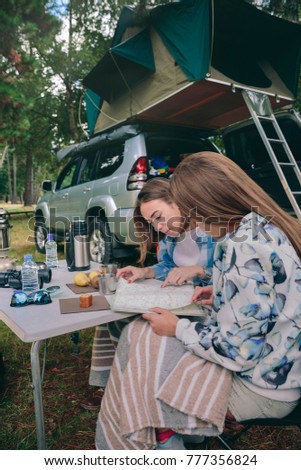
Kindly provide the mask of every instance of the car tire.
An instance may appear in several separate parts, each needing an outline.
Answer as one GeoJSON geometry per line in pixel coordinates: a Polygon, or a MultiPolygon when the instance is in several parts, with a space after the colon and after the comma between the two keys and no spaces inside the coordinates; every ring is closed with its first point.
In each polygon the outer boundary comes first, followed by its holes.
{"type": "Polygon", "coordinates": [[[35,246],[38,252],[44,254],[45,254],[45,242],[47,238],[47,230],[45,224],[44,218],[41,216],[37,216],[35,217],[34,230],[34,236],[35,246]]]}
{"type": "Polygon", "coordinates": [[[109,228],[108,222],[102,217],[92,218],[89,223],[89,243],[90,259],[100,264],[109,264],[112,260],[113,246],[113,242],[112,235],[109,228]]]}

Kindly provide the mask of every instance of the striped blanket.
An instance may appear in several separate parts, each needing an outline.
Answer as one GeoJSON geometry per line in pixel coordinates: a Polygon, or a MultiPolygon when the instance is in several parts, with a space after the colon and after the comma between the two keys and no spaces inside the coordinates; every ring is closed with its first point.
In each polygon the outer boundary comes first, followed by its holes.
{"type": "Polygon", "coordinates": [[[109,379],[104,395],[97,422],[96,437],[96,449],[152,449],[156,447],[156,428],[171,428],[181,434],[196,435],[216,435],[221,433],[223,429],[232,377],[230,372],[215,364],[206,361],[188,352],[180,341],[173,337],[162,337],[155,334],[147,321],[139,318],[129,324],[124,330],[119,341],[109,379]]]}
{"type": "Polygon", "coordinates": [[[107,383],[113,362],[118,342],[123,328],[136,317],[131,317],[101,325],[96,327],[93,341],[92,352],[92,356],[89,379],[89,385],[100,387],[105,387],[107,383]]]}

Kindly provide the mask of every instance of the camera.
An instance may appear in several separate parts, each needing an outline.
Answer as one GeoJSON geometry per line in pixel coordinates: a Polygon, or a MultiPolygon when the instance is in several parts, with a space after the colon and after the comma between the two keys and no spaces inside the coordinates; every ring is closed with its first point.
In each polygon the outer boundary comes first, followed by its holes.
{"type": "MultiPolygon", "coordinates": [[[[0,272],[0,287],[10,287],[16,289],[22,289],[22,275],[20,270],[12,270],[14,269],[4,272],[0,272]]],[[[39,288],[42,289],[44,282],[49,283],[52,277],[52,273],[51,269],[47,268],[42,268],[38,269],[39,288]]]]}

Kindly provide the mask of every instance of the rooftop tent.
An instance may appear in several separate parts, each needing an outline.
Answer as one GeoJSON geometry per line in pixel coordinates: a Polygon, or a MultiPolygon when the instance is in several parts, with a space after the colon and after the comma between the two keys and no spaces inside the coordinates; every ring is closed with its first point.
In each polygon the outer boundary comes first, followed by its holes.
{"type": "MultiPolygon", "coordinates": [[[[179,3],[173,3],[163,6],[163,10],[159,7],[152,9],[144,21],[136,14],[136,22],[131,15],[131,25],[125,28],[122,38],[132,34],[137,34],[137,30],[147,28],[151,42],[156,69],[155,73],[145,79],[131,89],[131,93],[123,93],[109,103],[105,101],[95,127],[95,133],[100,131],[139,113],[149,105],[156,102],[176,90],[180,90],[184,85],[189,83],[189,79],[194,80],[205,76],[209,66],[210,44],[209,4],[208,0],[185,2],[185,8],[179,3]],[[162,36],[157,32],[155,25],[164,32],[162,36]],[[201,55],[203,59],[197,62],[193,59],[201,55]],[[203,27],[199,28],[199,23],[203,21],[203,27]],[[177,51],[176,60],[172,53],[177,51]],[[166,30],[170,31],[168,35],[164,34],[166,30]],[[165,46],[164,41],[168,44],[169,48],[165,46]],[[167,27],[163,26],[167,21],[167,27]],[[171,53],[168,48],[172,49],[171,53]],[[193,49],[194,53],[190,54],[193,49]]],[[[99,75],[97,80],[101,81],[103,77],[99,75]]],[[[129,68],[133,65],[128,63],[129,68]]],[[[121,18],[125,18],[122,13],[121,18]]]]}
{"type": "Polygon", "coordinates": [[[145,58],[144,45],[136,49],[141,38],[148,34],[149,41],[147,51],[152,50],[155,67],[155,73],[141,75],[135,84],[132,80],[126,85],[119,77],[116,83],[109,67],[105,68],[105,74],[95,73],[93,78],[94,86],[84,81],[92,90],[103,95],[100,90],[106,87],[106,96],[95,126],[94,133],[104,130],[119,122],[123,122],[131,118],[160,121],[172,124],[194,127],[216,129],[233,123],[250,116],[240,93],[235,91],[245,88],[266,93],[270,96],[273,108],[281,107],[293,101],[297,90],[301,51],[301,26],[275,17],[261,11],[242,0],[184,0],[159,6],[150,10],[147,18],[141,18],[131,10],[121,15],[114,38],[115,43],[123,41],[112,48],[119,47],[126,49],[127,53],[123,73],[133,74],[139,55],[145,58]]]}
{"type": "Polygon", "coordinates": [[[212,66],[235,81],[247,85],[263,88],[271,86],[272,78],[265,75],[265,64],[269,63],[282,80],[291,94],[296,96],[297,90],[300,64],[301,44],[301,29],[300,25],[289,22],[264,12],[240,0],[214,0],[214,44],[212,58],[212,66]]]}
{"type": "Polygon", "coordinates": [[[85,98],[87,114],[88,126],[90,136],[92,136],[95,125],[98,115],[102,100],[102,98],[91,90],[89,89],[86,91],[85,98]]]}
{"type": "Polygon", "coordinates": [[[130,91],[133,86],[151,74],[155,72],[155,66],[151,43],[148,28],[125,41],[112,47],[85,78],[82,83],[110,103],[124,93],[130,91]]]}

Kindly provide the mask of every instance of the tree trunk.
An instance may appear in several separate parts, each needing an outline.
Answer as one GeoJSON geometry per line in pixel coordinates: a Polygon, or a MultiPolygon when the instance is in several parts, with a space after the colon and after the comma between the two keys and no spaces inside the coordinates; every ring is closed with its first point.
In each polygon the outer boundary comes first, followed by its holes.
{"type": "Polygon", "coordinates": [[[0,163],[0,169],[2,168],[4,163],[9,151],[9,147],[10,146],[6,145],[2,153],[2,155],[0,163]]]}
{"type": "Polygon", "coordinates": [[[70,131],[72,137],[75,142],[78,142],[80,138],[76,122],[75,116],[75,112],[73,100],[73,95],[72,88],[68,83],[66,86],[66,97],[68,112],[69,119],[70,131]]]}
{"type": "Polygon", "coordinates": [[[29,206],[33,205],[33,161],[32,154],[28,151],[26,158],[26,179],[25,183],[24,202],[24,206],[29,206]]]}
{"type": "MultiPolygon", "coordinates": [[[[66,97],[68,113],[70,129],[70,131],[72,138],[75,142],[79,142],[80,138],[76,122],[74,105],[72,83],[72,79],[70,76],[66,76],[65,84],[66,88],[66,97]]],[[[73,31],[73,5],[72,0],[69,0],[69,14],[68,21],[69,19],[68,42],[68,54],[69,70],[72,70],[71,58],[72,58],[73,31]]]]}
{"type": "Polygon", "coordinates": [[[12,183],[11,179],[10,162],[10,151],[8,151],[7,154],[7,166],[8,182],[9,198],[10,202],[12,198],[12,183]]]}
{"type": "Polygon", "coordinates": [[[13,154],[13,190],[12,195],[11,202],[15,204],[17,203],[17,157],[15,151],[13,154]]]}

